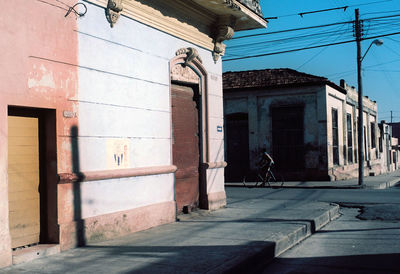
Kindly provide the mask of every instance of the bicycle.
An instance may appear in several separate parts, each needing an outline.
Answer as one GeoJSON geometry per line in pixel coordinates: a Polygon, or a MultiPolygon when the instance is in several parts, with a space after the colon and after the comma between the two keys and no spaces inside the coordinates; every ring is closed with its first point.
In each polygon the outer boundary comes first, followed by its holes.
{"type": "Polygon", "coordinates": [[[260,187],[282,187],[284,183],[283,177],[281,176],[275,176],[272,170],[273,166],[274,166],[274,162],[272,158],[267,152],[263,151],[261,155],[260,160],[257,165],[258,165],[258,171],[256,177],[255,183],[252,185],[246,184],[246,176],[244,176],[243,181],[244,186],[249,188],[260,187]]]}

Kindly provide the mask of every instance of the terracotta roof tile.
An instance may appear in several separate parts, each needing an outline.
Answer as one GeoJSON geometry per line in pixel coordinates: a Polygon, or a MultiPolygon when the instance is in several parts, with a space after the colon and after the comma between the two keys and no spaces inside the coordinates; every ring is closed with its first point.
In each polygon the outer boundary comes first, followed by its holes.
{"type": "Polygon", "coordinates": [[[283,86],[287,85],[320,83],[331,84],[335,85],[326,78],[312,75],[296,71],[292,69],[286,68],[279,69],[275,69],[253,70],[245,71],[227,72],[223,73],[223,89],[237,89],[263,87],[270,87],[283,86]]]}

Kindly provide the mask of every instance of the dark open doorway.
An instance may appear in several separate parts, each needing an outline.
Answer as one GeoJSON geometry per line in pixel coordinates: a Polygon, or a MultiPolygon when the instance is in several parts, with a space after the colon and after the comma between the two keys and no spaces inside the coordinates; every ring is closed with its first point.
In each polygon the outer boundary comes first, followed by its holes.
{"type": "MultiPolygon", "coordinates": [[[[273,157],[277,169],[286,174],[294,173],[303,171],[305,166],[304,161],[305,158],[304,153],[304,106],[280,106],[278,107],[272,107],[271,111],[272,115],[272,139],[273,157]]],[[[290,177],[285,176],[285,179],[290,177]]]]}
{"type": "Polygon", "coordinates": [[[249,168],[249,143],[248,120],[248,113],[233,113],[235,114],[230,114],[225,117],[226,127],[226,138],[227,148],[226,154],[228,166],[225,169],[225,179],[227,182],[242,181],[244,177],[248,172],[249,168]]]}

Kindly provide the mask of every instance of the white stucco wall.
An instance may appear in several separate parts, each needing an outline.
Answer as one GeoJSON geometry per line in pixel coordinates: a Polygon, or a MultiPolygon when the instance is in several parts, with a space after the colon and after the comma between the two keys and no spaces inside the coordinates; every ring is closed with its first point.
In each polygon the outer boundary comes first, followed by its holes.
{"type": "Polygon", "coordinates": [[[211,75],[210,79],[209,88],[208,99],[209,103],[208,107],[209,125],[209,162],[222,162],[224,159],[224,134],[223,130],[224,126],[223,113],[222,81],[222,75],[211,75]]]}
{"type": "MultiPolygon", "coordinates": [[[[79,47],[79,98],[71,98],[79,101],[79,143],[80,171],[108,170],[113,156],[112,152],[114,142],[120,141],[127,146],[129,159],[124,168],[133,168],[171,165],[171,137],[170,86],[169,62],[175,55],[176,49],[194,47],[198,50],[208,74],[208,81],[210,161],[223,161],[223,132],[216,131],[218,126],[223,126],[221,59],[215,65],[210,51],[195,46],[189,43],[121,15],[115,27],[111,29],[105,17],[104,9],[86,2],[88,9],[87,15],[79,19],[78,27],[79,47]]],[[[161,175],[108,180],[89,182],[82,184],[83,215],[86,217],[130,209],[150,204],[174,200],[173,174],[161,175]]],[[[210,187],[210,191],[223,189],[223,176],[218,175],[210,187]]]]}
{"type": "MultiPolygon", "coordinates": [[[[215,163],[224,161],[224,120],[223,105],[222,82],[222,70],[219,73],[211,72],[208,78],[209,83],[208,86],[208,114],[209,120],[208,124],[209,142],[209,157],[208,162],[213,162],[215,163]]],[[[224,191],[224,168],[207,169],[207,194],[220,192],[224,191]]]]}
{"type": "Polygon", "coordinates": [[[86,182],[81,186],[82,206],[82,218],[86,218],[114,212],[122,211],[134,208],[150,205],[156,202],[160,203],[170,201],[174,199],[173,174],[162,174],[164,175],[146,176],[128,178],[124,178],[112,180],[105,180],[86,182]],[[149,197],[153,197],[153,199],[149,199],[149,197]]]}
{"type": "Polygon", "coordinates": [[[333,140],[332,129],[332,108],[337,109],[338,127],[338,136],[339,158],[339,166],[344,164],[343,150],[344,148],[344,131],[345,127],[343,118],[345,114],[346,102],[345,104],[346,95],[337,90],[327,86],[327,106],[326,110],[327,114],[327,118],[328,146],[328,168],[332,168],[334,166],[333,161],[333,153],[332,144],[333,140]]]}

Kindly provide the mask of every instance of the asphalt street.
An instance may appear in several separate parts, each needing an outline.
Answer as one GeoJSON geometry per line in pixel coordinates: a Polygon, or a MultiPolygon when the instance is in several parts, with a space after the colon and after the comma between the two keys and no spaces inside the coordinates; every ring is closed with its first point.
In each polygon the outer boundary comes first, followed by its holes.
{"type": "Polygon", "coordinates": [[[338,203],[361,204],[379,204],[383,203],[394,204],[400,204],[400,187],[395,187],[381,190],[369,189],[319,189],[311,188],[307,189],[283,188],[278,189],[264,188],[248,188],[246,192],[239,188],[235,188],[231,187],[228,191],[228,203],[233,203],[242,199],[251,198],[256,198],[274,200],[288,200],[308,202],[308,201],[329,202],[338,203]]]}
{"type": "MultiPolygon", "coordinates": [[[[366,272],[389,273],[398,271],[400,225],[398,221],[400,204],[400,189],[394,188],[387,190],[351,189],[294,189],[242,188],[227,188],[228,206],[224,209],[213,211],[201,211],[179,216],[179,221],[103,242],[93,243],[84,247],[72,249],[52,256],[43,256],[31,261],[1,269],[0,273],[248,273],[255,269],[257,273],[326,273],[366,272]],[[265,265],[279,255],[281,269],[268,271],[265,265]],[[302,252],[290,255],[296,245],[300,247],[305,246],[302,252]],[[342,205],[342,215],[338,220],[339,212],[338,204],[342,205]]],[[[28,256],[35,256],[35,252],[29,252],[28,256]]]]}
{"type": "Polygon", "coordinates": [[[262,195],[268,195],[270,199],[277,199],[286,198],[333,202],[341,204],[341,217],[330,223],[310,237],[281,255],[270,264],[258,267],[257,273],[277,273],[281,274],[310,273],[400,273],[400,187],[383,190],[317,190],[313,189],[301,190],[294,190],[286,189],[285,191],[275,190],[262,191],[262,195]]]}

